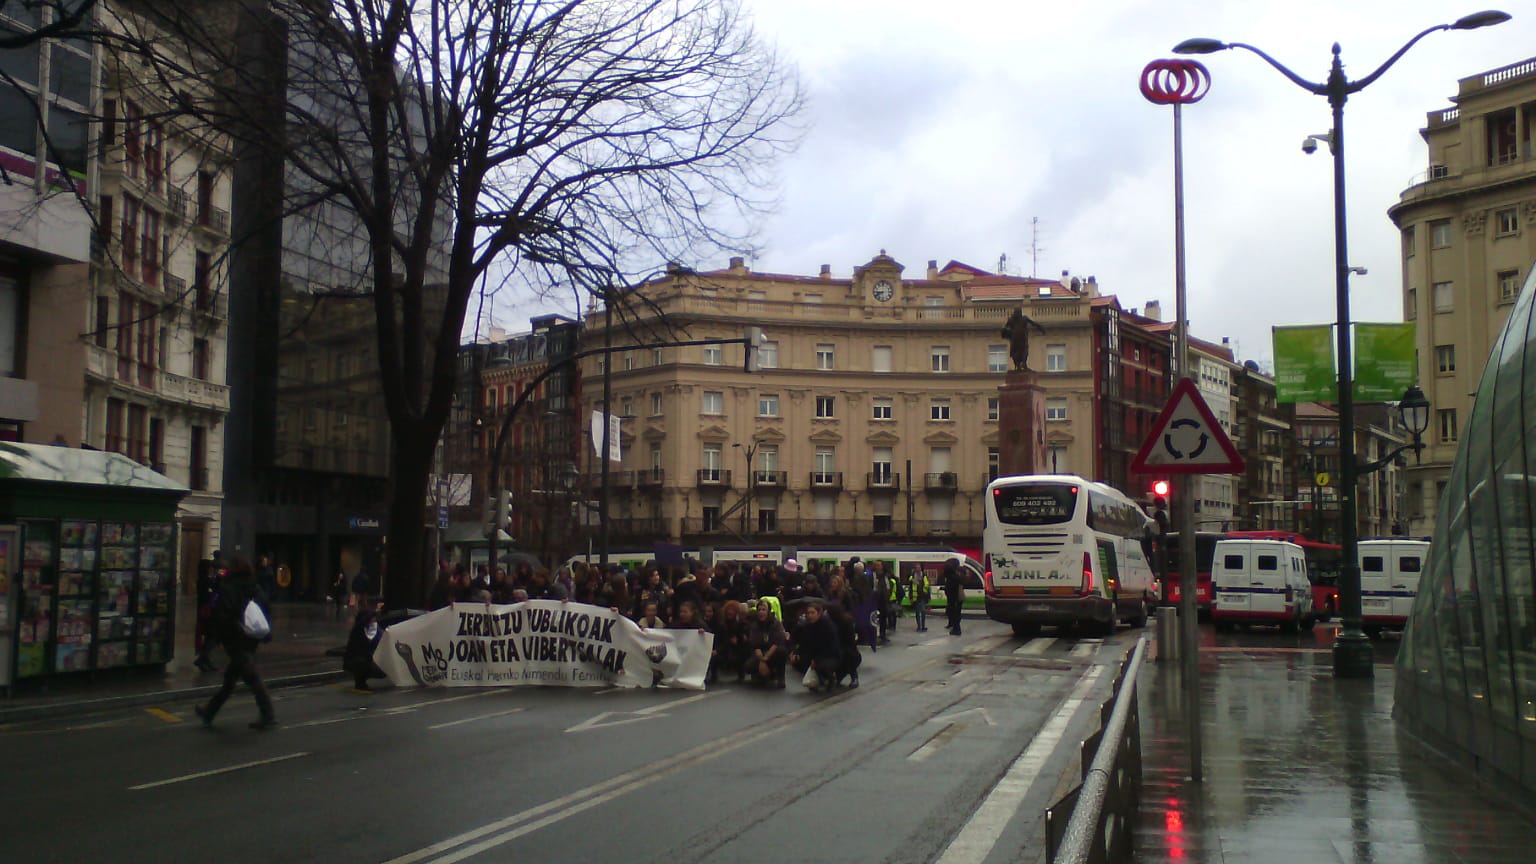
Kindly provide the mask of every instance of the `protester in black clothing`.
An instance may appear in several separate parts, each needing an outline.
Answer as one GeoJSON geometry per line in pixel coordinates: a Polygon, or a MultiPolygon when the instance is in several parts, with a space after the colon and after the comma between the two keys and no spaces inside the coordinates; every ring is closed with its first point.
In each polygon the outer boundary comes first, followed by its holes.
{"type": "Polygon", "coordinates": [[[773,615],[769,603],[759,603],[749,621],[747,647],[748,656],[743,668],[743,673],[758,683],[771,684],[780,689],[785,688],[784,677],[787,658],[787,639],[782,626],[773,615]]]}
{"type": "Polygon", "coordinates": [[[860,685],[858,670],[862,663],[862,656],[858,646],[858,637],[856,625],[851,613],[838,603],[825,604],[823,616],[831,619],[837,628],[840,651],[836,682],[841,683],[844,677],[849,678],[847,687],[856,688],[860,685]]]}
{"type": "Polygon", "coordinates": [[[717,616],[714,628],[715,638],[713,642],[711,661],[708,677],[710,683],[718,677],[718,670],[723,669],[735,671],[738,683],[743,679],[743,666],[748,656],[748,625],[744,607],[738,601],[728,600],[722,606],[717,616]]]}
{"type": "Polygon", "coordinates": [[[547,571],[543,566],[533,571],[530,584],[527,589],[528,599],[568,600],[569,596],[563,585],[550,579],[547,571]]]}
{"type": "Polygon", "coordinates": [[[952,558],[945,562],[941,577],[942,588],[946,599],[946,612],[949,630],[952,635],[961,635],[961,616],[964,597],[964,582],[960,571],[958,559],[952,558]]]}
{"type": "Polygon", "coordinates": [[[450,572],[440,572],[428,594],[427,607],[429,611],[444,608],[451,604],[454,591],[453,576],[450,572]]]}
{"type": "Polygon", "coordinates": [[[720,566],[728,568],[728,589],[727,594],[729,599],[744,603],[754,598],[753,586],[750,572],[736,563],[726,562],[720,566]]]}
{"type": "Polygon", "coordinates": [[[212,620],[213,631],[229,656],[222,687],[207,704],[195,706],[195,712],[206,726],[211,726],[216,715],[233,691],[237,681],[244,681],[252,691],[260,713],[260,719],[250,724],[254,729],[268,729],[277,725],[271,700],[255,666],[255,654],[259,641],[245,633],[242,627],[247,605],[253,600],[271,622],[271,611],[267,599],[256,584],[255,575],[248,560],[238,557],[231,561],[220,586],[212,620]]]}
{"type": "Polygon", "coordinates": [[[795,629],[789,664],[804,677],[804,683],[813,693],[823,689],[832,689],[837,682],[841,658],[841,652],[836,625],[827,617],[819,604],[809,604],[805,609],[804,618],[795,629]]]}
{"type": "Polygon", "coordinates": [[[356,690],[367,691],[372,690],[368,683],[369,678],[385,678],[385,674],[373,660],[375,650],[382,636],[383,628],[379,625],[377,612],[372,609],[361,609],[357,614],[344,652],[343,668],[352,675],[356,690]]]}

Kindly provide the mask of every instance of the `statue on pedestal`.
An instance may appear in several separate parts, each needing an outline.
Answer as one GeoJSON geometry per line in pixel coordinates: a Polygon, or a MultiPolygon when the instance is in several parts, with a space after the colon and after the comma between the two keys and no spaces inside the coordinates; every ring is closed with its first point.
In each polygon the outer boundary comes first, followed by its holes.
{"type": "Polygon", "coordinates": [[[1029,371],[1027,364],[1029,349],[1029,337],[1028,328],[1032,327],[1044,334],[1046,329],[1023,313],[1022,308],[1018,308],[1011,314],[1000,334],[1009,340],[1010,354],[1015,370],[1029,371]]]}

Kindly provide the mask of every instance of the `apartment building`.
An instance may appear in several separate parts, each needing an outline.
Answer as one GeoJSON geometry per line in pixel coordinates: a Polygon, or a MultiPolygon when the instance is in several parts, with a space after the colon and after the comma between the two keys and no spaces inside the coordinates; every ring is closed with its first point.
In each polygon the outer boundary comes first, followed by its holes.
{"type": "MultiPolygon", "coordinates": [[[[1115,298],[1100,295],[1095,281],[1064,276],[1060,281],[996,275],[954,261],[914,277],[884,251],[842,278],[826,266],[815,276],[757,273],[735,257],[726,269],[698,272],[678,268],[631,290],[647,302],[631,302],[614,323],[614,344],[636,346],[612,356],[609,371],[613,411],[621,416],[622,460],[610,481],[610,539],[616,542],[670,539],[693,543],[753,541],[789,544],[855,540],[976,542],[980,535],[984,485],[999,472],[998,389],[1011,365],[1001,327],[1020,306],[1045,332],[1031,331],[1030,365],[1046,390],[1046,463],[1038,470],[1080,473],[1124,485],[1139,440],[1127,428],[1132,418],[1149,424],[1167,396],[1168,340],[1128,317],[1115,298]],[[747,326],[763,327],[765,340],[753,372],[744,371],[742,345],[674,347],[679,340],[741,339],[747,326]]],[[[582,406],[600,409],[604,369],[597,357],[582,363],[582,406]]],[[[587,317],[582,347],[603,344],[606,311],[598,308],[587,317]]]]}
{"type": "Polygon", "coordinates": [[[1434,525],[1437,502],[1442,498],[1459,441],[1481,382],[1493,338],[1501,331],[1536,255],[1536,154],[1532,141],[1536,126],[1536,58],[1530,59],[1461,79],[1451,108],[1430,111],[1421,134],[1427,144],[1429,165],[1423,179],[1404,190],[1388,213],[1402,234],[1404,316],[1417,324],[1419,381],[1434,409],[1422,465],[1408,467],[1408,534],[1428,535],[1434,525]]]}
{"type": "Polygon", "coordinates": [[[1245,458],[1245,472],[1235,478],[1233,526],[1237,530],[1297,530],[1305,533],[1304,527],[1295,523],[1295,479],[1300,466],[1293,427],[1296,415],[1294,403],[1277,403],[1275,377],[1263,373],[1254,361],[1247,361],[1231,371],[1231,400],[1234,410],[1231,437],[1236,448],[1245,458]]]}

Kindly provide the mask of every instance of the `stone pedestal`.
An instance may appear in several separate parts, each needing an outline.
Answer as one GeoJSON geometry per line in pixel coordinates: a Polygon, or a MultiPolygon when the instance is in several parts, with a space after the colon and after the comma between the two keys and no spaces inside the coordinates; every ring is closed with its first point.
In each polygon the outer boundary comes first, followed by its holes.
{"type": "Polygon", "coordinates": [[[1045,426],[1045,393],[1037,382],[1036,373],[1024,370],[1015,370],[1007,373],[1005,382],[999,389],[999,446],[1000,470],[1003,475],[1040,473],[1046,469],[1045,426]]]}

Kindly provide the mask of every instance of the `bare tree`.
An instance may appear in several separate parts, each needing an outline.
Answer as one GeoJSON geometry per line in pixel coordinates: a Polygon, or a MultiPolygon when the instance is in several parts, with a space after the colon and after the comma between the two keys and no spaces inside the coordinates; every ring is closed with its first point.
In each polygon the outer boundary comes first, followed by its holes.
{"type": "Polygon", "coordinates": [[[37,25],[20,32],[8,29],[0,30],[0,51],[19,48],[49,39],[73,35],[89,29],[88,23],[97,0],[0,0],[0,13],[25,23],[37,25]],[[53,13],[44,20],[44,12],[53,13]]]}
{"type": "Polygon", "coordinates": [[[166,42],[131,35],[148,28],[103,27],[107,49],[130,54],[174,101],[180,123],[207,123],[232,136],[237,153],[260,153],[283,160],[283,213],[325,208],[346,214],[356,231],[331,241],[336,269],[361,276],[375,313],[381,389],[390,420],[392,455],[387,604],[395,608],[420,601],[425,595],[422,518],[433,451],[451,408],[460,332],[476,286],[514,271],[537,290],[579,288],[614,303],[613,289],[662,262],[694,259],[717,248],[745,249],[757,217],[771,204],[769,168],[794,143],[801,96],[793,71],[757,40],[735,0],[235,0],[209,4],[118,0],[103,7],[112,15],[153,17],[166,42]]]}

